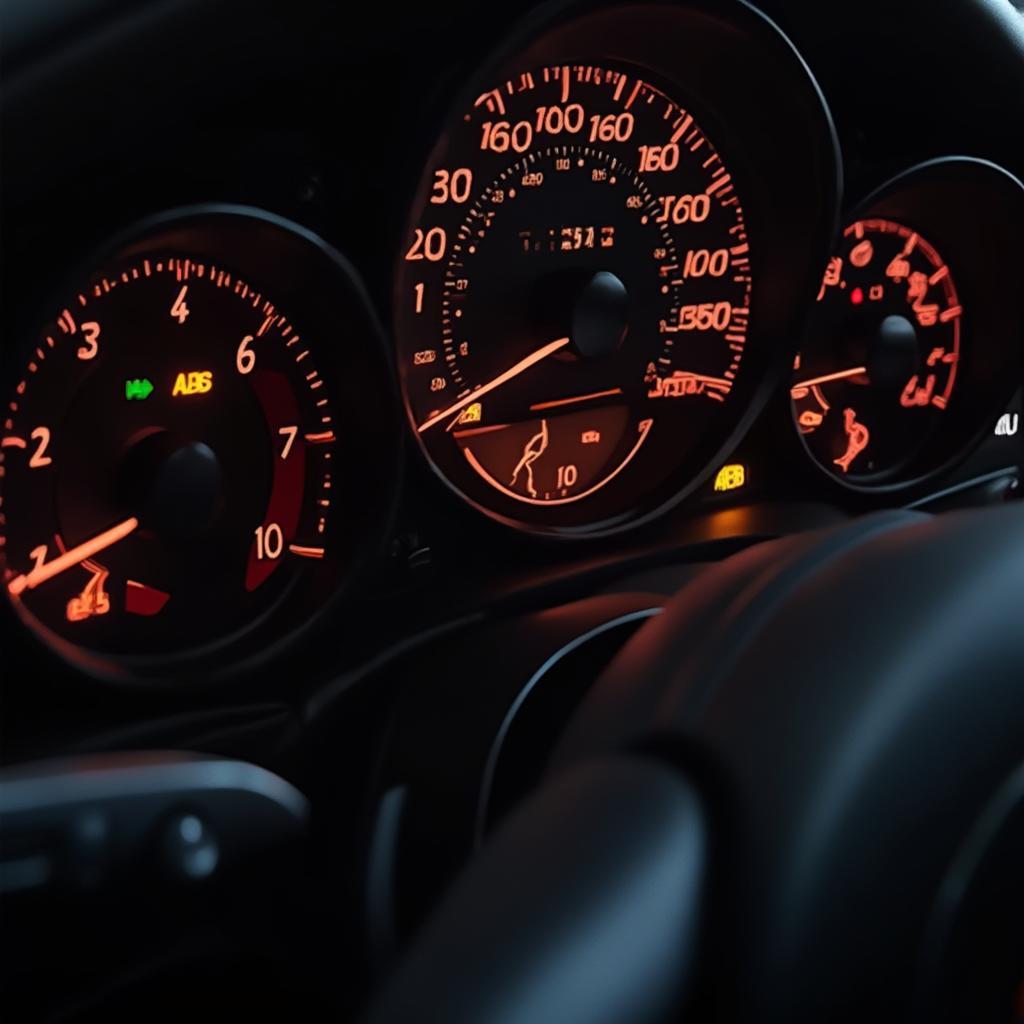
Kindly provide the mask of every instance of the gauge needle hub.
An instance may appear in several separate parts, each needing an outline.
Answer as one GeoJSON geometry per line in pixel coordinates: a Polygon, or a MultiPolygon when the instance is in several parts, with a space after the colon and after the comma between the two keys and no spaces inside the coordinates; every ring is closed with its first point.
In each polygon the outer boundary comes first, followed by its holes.
{"type": "Polygon", "coordinates": [[[791,390],[796,391],[862,375],[867,374],[867,368],[863,366],[848,369],[824,375],[799,382],[793,385],[791,390]]]}
{"type": "Polygon", "coordinates": [[[484,395],[502,386],[548,356],[568,345],[570,341],[570,337],[563,337],[547,344],[532,353],[483,385],[445,409],[431,417],[417,428],[417,433],[422,433],[431,427],[457,413],[463,408],[484,395]]]}
{"type": "Polygon", "coordinates": [[[138,528],[139,522],[137,518],[131,517],[69,550],[52,560],[39,565],[28,573],[14,577],[8,584],[9,593],[13,596],[17,596],[27,589],[32,589],[99,553],[128,536],[138,528]]]}

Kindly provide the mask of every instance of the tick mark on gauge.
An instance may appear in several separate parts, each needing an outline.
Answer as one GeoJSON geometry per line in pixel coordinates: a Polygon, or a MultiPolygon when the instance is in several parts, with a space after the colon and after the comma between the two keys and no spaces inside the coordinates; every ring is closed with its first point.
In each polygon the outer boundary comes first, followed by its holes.
{"type": "Polygon", "coordinates": [[[289,544],[289,551],[297,556],[312,559],[323,559],[325,554],[325,549],[321,547],[317,547],[303,546],[295,544],[289,544]]]}

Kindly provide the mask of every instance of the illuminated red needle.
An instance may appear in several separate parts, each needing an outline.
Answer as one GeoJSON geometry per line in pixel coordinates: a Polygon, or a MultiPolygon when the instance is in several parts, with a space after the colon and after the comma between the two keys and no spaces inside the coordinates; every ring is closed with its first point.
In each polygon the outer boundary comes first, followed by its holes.
{"type": "Polygon", "coordinates": [[[540,348],[494,378],[442,411],[431,417],[417,428],[420,434],[439,422],[458,412],[467,405],[503,385],[548,356],[569,344],[570,338],[563,337],[540,348]]]}
{"type": "Polygon", "coordinates": [[[825,375],[800,382],[792,386],[792,391],[803,389],[808,389],[815,386],[856,376],[862,375],[867,373],[866,367],[857,367],[825,375]]]}
{"type": "Polygon", "coordinates": [[[9,593],[13,596],[18,596],[26,589],[32,589],[41,584],[88,559],[130,535],[139,525],[138,519],[132,517],[69,550],[52,560],[39,565],[28,573],[14,577],[8,584],[9,593]]]}

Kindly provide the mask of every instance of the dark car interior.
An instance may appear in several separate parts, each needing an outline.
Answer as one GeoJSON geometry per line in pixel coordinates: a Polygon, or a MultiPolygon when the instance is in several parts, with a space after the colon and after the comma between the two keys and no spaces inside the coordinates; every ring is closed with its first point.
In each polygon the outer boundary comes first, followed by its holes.
{"type": "Polygon", "coordinates": [[[1003,0],[572,0],[354,5],[318,0],[7,0],[0,5],[0,1005],[4,1021],[312,1020],[470,1024],[705,1022],[1022,1024],[1024,1010],[1024,4],[1003,0]]]}

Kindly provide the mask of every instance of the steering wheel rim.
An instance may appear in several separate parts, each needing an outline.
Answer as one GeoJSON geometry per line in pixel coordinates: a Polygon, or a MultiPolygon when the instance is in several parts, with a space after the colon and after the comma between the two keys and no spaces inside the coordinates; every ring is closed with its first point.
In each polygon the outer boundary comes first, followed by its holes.
{"type": "MultiPolygon", "coordinates": [[[[989,801],[1019,766],[1024,745],[1024,635],[1018,615],[1024,595],[1024,521],[1012,507],[933,519],[910,513],[881,513],[826,531],[759,545],[710,568],[686,587],[629,641],[589,694],[552,758],[548,786],[513,813],[428,922],[368,1018],[393,1021],[397,1005],[447,1008],[437,1019],[519,1020],[519,1002],[537,1019],[535,972],[551,971],[551,960],[514,955],[504,971],[516,984],[503,988],[502,1007],[470,1005],[466,1016],[451,1011],[468,997],[464,979],[501,963],[504,951],[543,945],[552,906],[596,923],[607,920],[607,892],[577,893],[564,907],[557,879],[516,880],[515,912],[497,907],[492,892],[506,889],[528,850],[571,850],[581,834],[606,845],[650,817],[650,795],[633,791],[628,811],[602,806],[584,785],[581,805],[566,793],[585,771],[618,780],[644,770],[679,787],[653,849],[659,856],[690,830],[689,860],[678,865],[692,887],[684,899],[677,890],[665,904],[701,923],[699,1001],[731,1020],[956,1019],[954,1003],[935,1006],[935,972],[949,968],[949,957],[934,948],[936,903],[961,848],[989,801]],[[473,946],[458,941],[472,922],[473,946]]],[[[672,978],[637,977],[632,1005],[617,988],[596,1018],[591,998],[544,1020],[659,1020],[668,1002],[683,1005],[679,982],[693,973],[698,942],[675,937],[672,978]],[[663,998],[641,999],[654,988],[663,998]]],[[[630,970],[629,950],[663,951],[670,932],[657,912],[605,965],[608,973],[630,970]]],[[[571,878],[573,861],[555,855],[556,870],[571,878]]],[[[555,964],[573,963],[562,945],[555,964]]],[[[604,977],[593,987],[613,991],[604,977]]]]}

